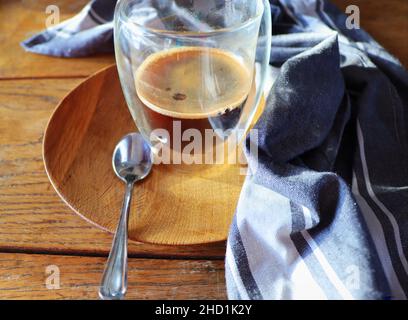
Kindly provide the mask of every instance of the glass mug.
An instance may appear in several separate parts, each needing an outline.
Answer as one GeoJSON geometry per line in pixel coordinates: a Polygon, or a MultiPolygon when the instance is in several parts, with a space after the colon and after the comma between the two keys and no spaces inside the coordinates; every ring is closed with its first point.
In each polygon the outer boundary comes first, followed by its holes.
{"type": "Polygon", "coordinates": [[[271,20],[269,2],[264,0],[121,0],[116,4],[114,23],[114,36],[116,60],[122,88],[129,109],[140,132],[151,145],[157,163],[186,164],[224,163],[245,135],[253,119],[262,95],[267,66],[269,62],[271,39],[271,20]],[[257,75],[255,66],[257,62],[261,66],[257,75]]]}

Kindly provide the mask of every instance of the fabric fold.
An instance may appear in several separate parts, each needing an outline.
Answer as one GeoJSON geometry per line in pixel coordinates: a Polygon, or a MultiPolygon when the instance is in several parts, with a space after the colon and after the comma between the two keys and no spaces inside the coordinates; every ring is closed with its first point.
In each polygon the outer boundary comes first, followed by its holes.
{"type": "Polygon", "coordinates": [[[226,277],[245,284],[247,276],[260,289],[255,295],[248,285],[227,287],[230,298],[239,297],[273,299],[407,299],[407,214],[408,189],[406,117],[408,102],[405,96],[407,72],[401,65],[362,30],[347,31],[340,25],[346,18],[327,2],[319,1],[272,1],[275,14],[288,16],[276,18],[275,24],[285,20],[284,27],[275,29],[294,33],[274,35],[271,64],[281,69],[267,100],[266,110],[255,127],[258,131],[258,154],[251,154],[249,146],[253,141],[247,141],[247,154],[252,175],[246,179],[236,211],[236,227],[231,229],[229,237],[230,252],[226,260],[226,273],[236,272],[226,277]],[[247,271],[229,268],[233,256],[237,265],[241,256],[246,256],[247,271]],[[288,29],[288,21],[297,26],[288,29]],[[314,35],[313,30],[322,30],[314,35]]]}

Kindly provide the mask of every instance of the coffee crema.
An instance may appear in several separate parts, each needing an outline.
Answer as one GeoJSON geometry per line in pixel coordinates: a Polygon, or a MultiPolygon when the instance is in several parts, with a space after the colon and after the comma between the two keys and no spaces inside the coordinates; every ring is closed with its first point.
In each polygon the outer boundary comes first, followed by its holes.
{"type": "Polygon", "coordinates": [[[136,92],[142,103],[153,111],[165,116],[180,119],[201,119],[219,116],[232,111],[236,108],[240,108],[248,96],[252,83],[252,77],[247,67],[233,55],[223,50],[205,47],[180,47],[152,54],[139,66],[135,78],[136,92]]]}

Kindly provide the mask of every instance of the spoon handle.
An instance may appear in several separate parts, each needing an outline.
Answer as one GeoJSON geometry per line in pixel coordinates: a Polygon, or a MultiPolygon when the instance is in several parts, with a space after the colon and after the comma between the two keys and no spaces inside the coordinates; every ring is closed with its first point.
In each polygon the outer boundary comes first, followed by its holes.
{"type": "Polygon", "coordinates": [[[112,247],[105,268],[99,291],[100,298],[106,300],[115,300],[122,299],[125,295],[127,288],[127,255],[128,233],[128,222],[130,207],[132,196],[133,183],[127,182],[126,189],[122,208],[120,218],[113,241],[112,247]]]}

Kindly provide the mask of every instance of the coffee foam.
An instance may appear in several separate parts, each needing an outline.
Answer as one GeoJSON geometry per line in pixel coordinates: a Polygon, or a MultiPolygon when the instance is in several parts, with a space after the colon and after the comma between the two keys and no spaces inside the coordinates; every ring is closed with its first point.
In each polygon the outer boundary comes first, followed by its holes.
{"type": "Polygon", "coordinates": [[[135,74],[135,82],[137,94],[142,103],[152,110],[166,116],[184,119],[201,119],[216,116],[222,114],[227,110],[231,110],[242,105],[248,96],[252,82],[252,78],[246,66],[232,54],[219,49],[203,47],[182,47],[159,52],[151,55],[140,65],[135,74]]]}

